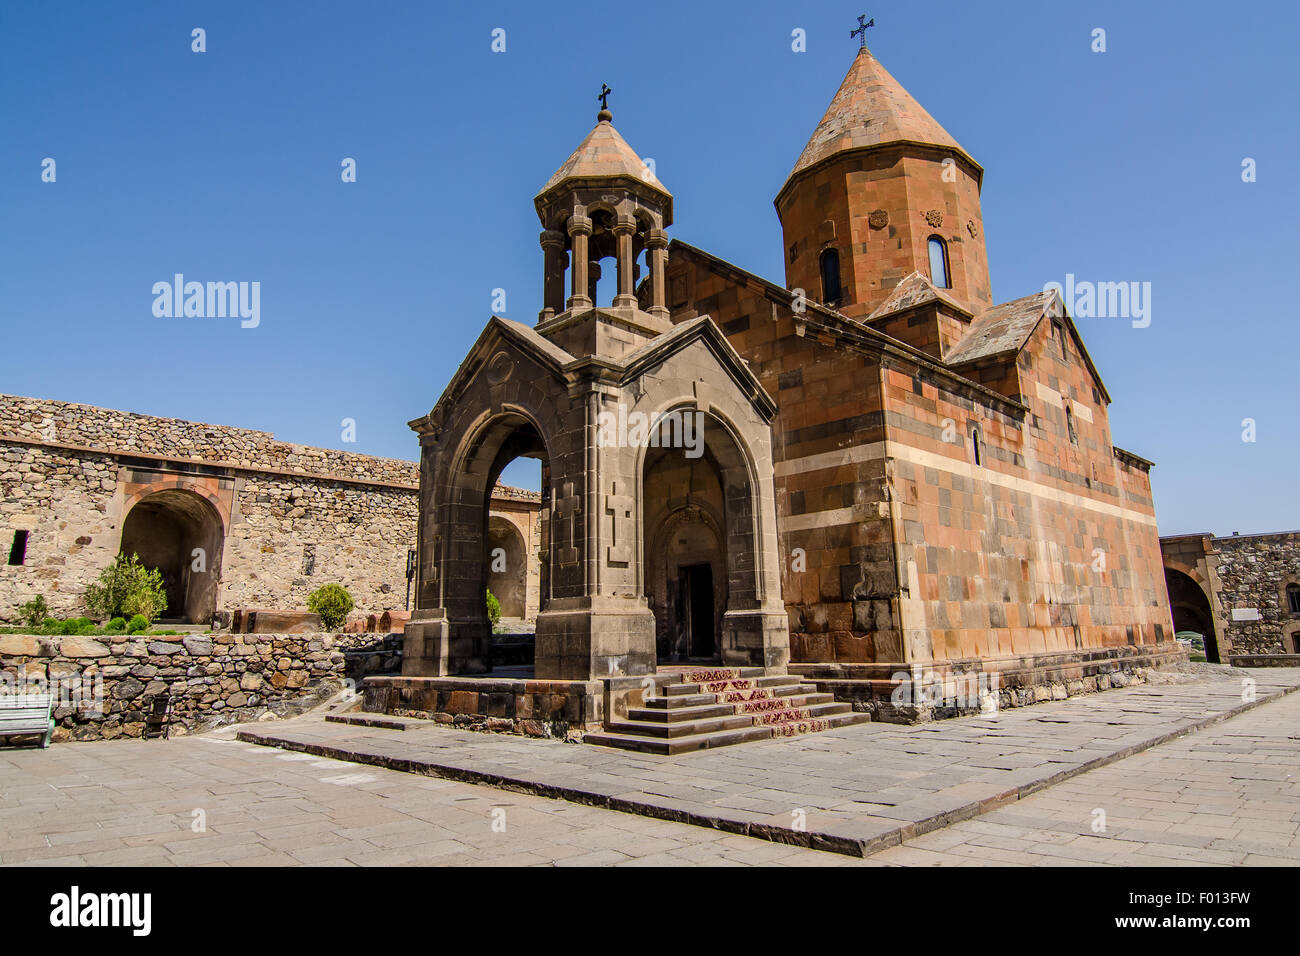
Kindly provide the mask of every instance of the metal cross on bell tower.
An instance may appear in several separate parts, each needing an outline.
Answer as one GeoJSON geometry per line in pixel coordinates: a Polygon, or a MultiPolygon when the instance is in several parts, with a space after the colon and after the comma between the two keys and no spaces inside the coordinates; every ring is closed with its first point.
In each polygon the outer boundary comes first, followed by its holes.
{"type": "Polygon", "coordinates": [[[860,49],[866,49],[866,30],[874,25],[874,17],[868,21],[865,14],[858,17],[858,27],[850,32],[851,38],[855,36],[860,36],[860,49]]]}
{"type": "Polygon", "coordinates": [[[602,89],[598,97],[601,102],[601,106],[602,110],[608,110],[607,98],[613,91],[606,84],[602,83],[602,89]]]}

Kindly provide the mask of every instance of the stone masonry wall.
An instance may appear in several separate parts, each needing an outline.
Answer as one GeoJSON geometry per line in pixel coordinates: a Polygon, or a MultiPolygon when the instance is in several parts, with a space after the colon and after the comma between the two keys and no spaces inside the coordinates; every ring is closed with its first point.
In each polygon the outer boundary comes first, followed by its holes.
{"type": "Polygon", "coordinates": [[[321,633],[282,635],[217,632],[176,637],[104,636],[95,637],[0,635],[0,693],[54,693],[55,741],[141,737],[148,699],[161,693],[174,696],[172,734],[202,731],[223,724],[256,720],[270,714],[290,717],[330,697],[350,678],[357,686],[367,673],[398,668],[392,640],[382,635],[321,633]]]}
{"type": "Polygon", "coordinates": [[[1296,641],[1300,639],[1300,614],[1291,614],[1286,593],[1287,584],[1300,585],[1300,532],[1234,536],[1214,539],[1212,543],[1218,557],[1218,576],[1221,586],[1218,596],[1233,655],[1293,654],[1299,652],[1296,641]]]}
{"type": "Polygon", "coordinates": [[[418,483],[418,466],[412,462],[307,446],[276,440],[271,433],[232,427],[149,416],[79,404],[0,394],[0,439],[15,438],[37,443],[75,446],[230,465],[253,470],[283,470],[293,474],[307,474],[413,486],[418,483]]]}
{"type": "MultiPolygon", "coordinates": [[[[345,585],[356,600],[356,615],[401,608],[405,601],[407,550],[415,545],[418,498],[417,464],[279,442],[269,433],[132,414],[77,404],[0,395],[0,544],[7,553],[18,532],[27,532],[26,556],[20,566],[0,562],[0,621],[15,620],[18,605],[43,594],[55,616],[83,614],[82,593],[122,548],[124,525],[136,503],[163,490],[185,497],[220,523],[220,552],[208,555],[209,573],[218,573],[215,609],[255,608],[302,609],[310,592],[328,581],[345,585]]],[[[493,497],[516,521],[539,508],[539,495],[518,489],[498,488],[493,497]]],[[[527,572],[536,577],[534,557],[527,572]]],[[[168,617],[183,609],[170,607],[168,617]]]]}
{"type": "Polygon", "coordinates": [[[226,540],[219,603],[222,608],[250,607],[305,608],[309,593],[326,582],[342,582],[356,600],[358,611],[377,612],[403,606],[407,549],[414,546],[418,502],[414,493],[391,488],[346,486],[332,482],[248,474],[237,481],[237,512],[226,540]]]}

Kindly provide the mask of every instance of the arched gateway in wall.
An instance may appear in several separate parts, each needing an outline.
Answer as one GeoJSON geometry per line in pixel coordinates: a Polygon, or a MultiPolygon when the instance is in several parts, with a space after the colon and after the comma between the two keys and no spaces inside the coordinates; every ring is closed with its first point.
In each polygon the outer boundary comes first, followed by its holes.
{"type": "Polygon", "coordinates": [[[215,611],[225,533],[222,516],[212,502],[194,491],[180,488],[169,488],[144,495],[130,507],[123,524],[120,551],[126,555],[137,554],[145,567],[159,569],[167,595],[167,606],[162,619],[204,624],[210,622],[215,611]]]}

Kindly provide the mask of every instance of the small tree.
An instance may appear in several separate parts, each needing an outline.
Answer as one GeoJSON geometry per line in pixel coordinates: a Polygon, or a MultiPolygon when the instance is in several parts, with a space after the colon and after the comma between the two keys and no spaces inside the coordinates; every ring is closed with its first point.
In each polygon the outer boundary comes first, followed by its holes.
{"type": "Polygon", "coordinates": [[[49,608],[43,595],[37,595],[36,597],[18,607],[18,613],[23,623],[29,627],[38,628],[49,615],[49,608]]]}
{"type": "Polygon", "coordinates": [[[312,612],[320,615],[323,629],[334,630],[342,627],[348,615],[355,607],[355,603],[349,592],[339,584],[330,583],[322,586],[311,593],[307,600],[308,609],[312,612]]]}
{"type": "Polygon", "coordinates": [[[158,569],[148,569],[141,564],[137,554],[119,554],[101,574],[98,582],[87,587],[83,599],[89,613],[99,619],[121,616],[129,617],[140,615],[153,622],[167,607],[167,597],[161,573],[158,569]]]}
{"type": "Polygon", "coordinates": [[[487,611],[490,622],[494,627],[499,623],[501,616],[501,609],[499,601],[488,588],[486,592],[486,601],[487,611]]]}

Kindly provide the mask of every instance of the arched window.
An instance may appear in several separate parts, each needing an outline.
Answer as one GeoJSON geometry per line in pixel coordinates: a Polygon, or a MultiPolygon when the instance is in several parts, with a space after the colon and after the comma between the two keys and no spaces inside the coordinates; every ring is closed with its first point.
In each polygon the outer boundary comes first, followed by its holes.
{"type": "Polygon", "coordinates": [[[1290,614],[1300,614],[1300,584],[1291,583],[1286,586],[1286,595],[1290,614]]]}
{"type": "Polygon", "coordinates": [[[982,449],[979,428],[972,429],[972,445],[974,457],[974,463],[979,467],[982,463],[982,449]]]}
{"type": "Polygon", "coordinates": [[[840,265],[838,253],[835,249],[827,249],[820,255],[820,266],[823,296],[822,301],[828,304],[834,304],[840,301],[842,292],[840,277],[840,265]]]}
{"type": "Polygon", "coordinates": [[[930,267],[930,277],[933,284],[939,288],[951,288],[950,284],[947,251],[945,242],[939,236],[931,236],[928,241],[928,247],[930,267]]]}
{"type": "Polygon", "coordinates": [[[1072,409],[1067,403],[1065,409],[1065,415],[1069,440],[1073,444],[1077,444],[1077,436],[1072,409]]]}

